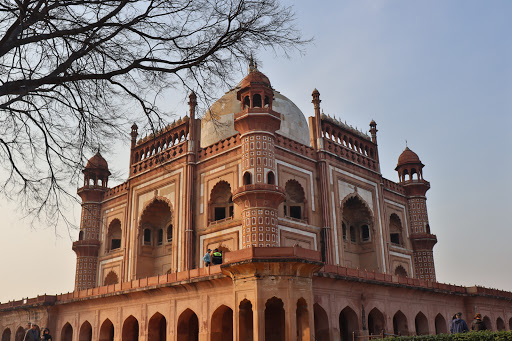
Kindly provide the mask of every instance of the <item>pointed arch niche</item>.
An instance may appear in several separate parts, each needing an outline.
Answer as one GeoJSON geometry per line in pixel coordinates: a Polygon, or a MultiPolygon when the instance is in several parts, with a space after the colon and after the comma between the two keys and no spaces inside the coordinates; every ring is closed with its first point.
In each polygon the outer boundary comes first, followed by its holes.
{"type": "Polygon", "coordinates": [[[233,218],[234,214],[234,207],[232,199],[232,194],[231,187],[229,183],[223,180],[221,180],[215,184],[210,194],[210,199],[208,203],[208,215],[209,223],[214,222],[218,222],[233,218]]]}
{"type": "Polygon", "coordinates": [[[305,192],[302,186],[297,180],[291,179],[286,182],[285,187],[285,192],[286,196],[285,200],[283,204],[283,212],[285,217],[290,218],[301,220],[307,220],[307,212],[305,192]]]}
{"type": "Polygon", "coordinates": [[[164,232],[173,220],[173,212],[171,203],[166,198],[156,198],[149,202],[145,207],[139,220],[139,228],[138,239],[139,249],[136,268],[136,278],[150,277],[165,274],[171,270],[172,254],[171,256],[172,244],[172,238],[170,243],[167,238],[164,238],[164,232]]]}
{"type": "Polygon", "coordinates": [[[371,271],[380,271],[377,258],[376,245],[377,236],[375,234],[373,213],[365,201],[359,195],[355,194],[345,198],[341,204],[342,212],[342,226],[346,227],[340,234],[346,236],[346,240],[344,240],[344,256],[348,267],[364,269],[371,271]]]}

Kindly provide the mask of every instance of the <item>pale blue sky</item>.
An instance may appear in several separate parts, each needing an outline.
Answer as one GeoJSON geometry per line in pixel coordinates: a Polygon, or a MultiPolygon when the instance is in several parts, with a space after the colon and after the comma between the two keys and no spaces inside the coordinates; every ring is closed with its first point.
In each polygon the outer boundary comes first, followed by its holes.
{"type": "MultiPolygon", "coordinates": [[[[372,118],[377,122],[381,169],[385,178],[398,181],[394,168],[407,139],[410,148],[417,153],[425,165],[424,177],[431,182],[431,189],[427,194],[430,225],[439,240],[434,249],[437,277],[440,282],[468,285],[478,284],[512,291],[512,275],[510,271],[512,224],[506,214],[512,207],[511,151],[512,107],[512,1],[374,1],[358,0],[354,1],[288,1],[295,4],[298,25],[306,36],[313,36],[316,41],[306,49],[305,57],[293,53],[291,59],[277,58],[271,53],[259,53],[260,70],[268,76],[276,89],[295,102],[307,117],[312,115],[311,92],[316,87],[320,92],[324,111],[366,131],[372,118]]],[[[0,210],[3,214],[1,258],[0,301],[46,293],[71,292],[74,283],[75,257],[65,230],[59,230],[62,238],[56,238],[53,230],[33,230],[13,212],[14,203],[0,202],[0,210]]],[[[119,145],[115,149],[119,156],[107,155],[110,167],[127,175],[128,146],[119,145]]],[[[182,93],[167,101],[169,108],[185,113],[182,93]]],[[[79,206],[74,213],[78,220],[79,206]]]]}

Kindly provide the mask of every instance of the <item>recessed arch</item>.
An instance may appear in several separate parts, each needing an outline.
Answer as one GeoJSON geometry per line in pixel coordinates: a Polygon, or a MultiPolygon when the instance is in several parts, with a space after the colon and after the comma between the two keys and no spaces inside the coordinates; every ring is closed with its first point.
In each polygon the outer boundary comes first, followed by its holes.
{"type": "Polygon", "coordinates": [[[221,180],[215,184],[212,189],[210,194],[209,207],[209,221],[217,221],[225,219],[229,217],[233,217],[234,213],[234,205],[232,199],[231,185],[227,181],[221,180]]]}
{"type": "Polygon", "coordinates": [[[313,305],[314,315],[315,341],[329,341],[329,320],[326,312],[320,304],[316,303],[313,305]]]}
{"type": "Polygon", "coordinates": [[[239,306],[239,341],[253,341],[253,313],[252,304],[250,300],[244,299],[239,306]]]}
{"type": "Polygon", "coordinates": [[[386,329],[385,326],[385,319],[383,313],[377,308],[373,308],[368,315],[368,330],[371,336],[372,335],[377,335],[382,333],[386,329]]]}
{"type": "Polygon", "coordinates": [[[282,300],[274,296],[274,297],[268,299],[265,305],[265,341],[279,341],[286,340],[285,329],[285,316],[284,305],[282,300]]]}
{"type": "Polygon", "coordinates": [[[441,334],[446,334],[448,333],[447,324],[446,320],[443,315],[439,313],[439,314],[436,315],[435,320],[435,325],[436,335],[441,334]]]}
{"type": "Polygon", "coordinates": [[[25,330],[21,325],[16,331],[15,337],[15,341],[23,341],[24,339],[25,334],[25,330]]]}
{"type": "Polygon", "coordinates": [[[297,299],[296,310],[296,315],[297,337],[297,341],[310,341],[310,333],[309,316],[307,303],[304,298],[297,299]]]}
{"type": "Polygon", "coordinates": [[[253,97],[253,103],[252,107],[255,108],[261,108],[262,106],[262,99],[260,94],[254,94],[253,97]]]}
{"type": "Polygon", "coordinates": [[[114,326],[110,319],[107,318],[102,324],[100,328],[99,337],[99,341],[113,341],[114,339],[114,335],[115,331],[114,326]]]}
{"type": "Polygon", "coordinates": [[[3,332],[2,333],[2,337],[1,341],[11,341],[11,332],[10,328],[5,328],[3,332]]]}
{"type": "Polygon", "coordinates": [[[273,171],[269,171],[267,174],[267,184],[269,184],[274,185],[275,183],[275,176],[273,171]]]}
{"type": "Polygon", "coordinates": [[[225,305],[222,305],[216,309],[212,315],[211,322],[211,341],[233,341],[233,310],[225,305]]]}
{"type": "Polygon", "coordinates": [[[398,265],[395,269],[394,274],[399,277],[408,277],[407,271],[405,269],[402,265],[398,265]]]}
{"type": "Polygon", "coordinates": [[[506,329],[504,321],[501,317],[498,317],[496,321],[496,327],[497,331],[504,331],[506,329]]]}
{"type": "Polygon", "coordinates": [[[246,171],[243,175],[243,185],[248,185],[252,184],[252,174],[248,171],[246,171]]]}
{"type": "Polygon", "coordinates": [[[511,330],[512,332],[512,316],[509,320],[509,330],[511,330]]]}
{"type": "Polygon", "coordinates": [[[399,217],[396,213],[392,213],[389,220],[389,225],[390,241],[392,244],[399,245],[403,245],[402,224],[402,223],[399,217]]]}
{"type": "Polygon", "coordinates": [[[347,306],[340,313],[339,318],[339,322],[340,336],[342,341],[352,340],[353,333],[357,334],[359,330],[359,324],[357,315],[351,307],[347,306]]]}
{"type": "Polygon", "coordinates": [[[305,219],[306,208],[305,205],[306,201],[305,196],[305,192],[302,186],[296,179],[291,179],[286,182],[285,187],[285,193],[286,195],[284,204],[284,214],[285,216],[297,219],[305,219]]]}
{"type": "Polygon", "coordinates": [[[199,329],[199,324],[197,315],[190,309],[188,308],[180,314],[177,325],[177,341],[198,341],[199,329]]]}
{"type": "Polygon", "coordinates": [[[425,315],[421,312],[420,312],[416,315],[415,319],[415,323],[416,335],[427,335],[429,334],[429,330],[428,321],[425,315]]]}
{"type": "Polygon", "coordinates": [[[484,316],[482,320],[484,323],[487,329],[488,330],[492,331],[493,330],[491,321],[489,317],[488,316],[484,316]]]}
{"type": "Polygon", "coordinates": [[[130,315],[130,316],[126,318],[123,324],[122,331],[122,341],[138,341],[139,335],[139,323],[137,319],[132,315],[130,315]]]}
{"type": "Polygon", "coordinates": [[[82,323],[82,324],[79,331],[79,341],[91,341],[92,339],[92,328],[91,324],[87,321],[86,321],[82,323]]]}
{"type": "Polygon", "coordinates": [[[116,218],[111,221],[109,225],[107,235],[108,245],[109,251],[111,251],[116,250],[121,248],[122,232],[121,226],[121,222],[120,220],[116,218]]]}
{"type": "Polygon", "coordinates": [[[167,322],[165,317],[161,313],[157,312],[149,319],[148,328],[148,341],[166,341],[166,334],[167,322]]]}
{"type": "Polygon", "coordinates": [[[395,335],[405,336],[409,336],[408,323],[406,316],[400,310],[398,311],[397,311],[393,317],[393,331],[395,335]]]}
{"type": "Polygon", "coordinates": [[[60,340],[63,341],[72,341],[73,335],[73,329],[70,323],[68,321],[63,327],[61,330],[61,336],[60,340]]]}
{"type": "Polygon", "coordinates": [[[110,271],[105,277],[103,285],[107,286],[108,285],[118,284],[119,283],[119,279],[117,274],[113,271],[110,271]]]}

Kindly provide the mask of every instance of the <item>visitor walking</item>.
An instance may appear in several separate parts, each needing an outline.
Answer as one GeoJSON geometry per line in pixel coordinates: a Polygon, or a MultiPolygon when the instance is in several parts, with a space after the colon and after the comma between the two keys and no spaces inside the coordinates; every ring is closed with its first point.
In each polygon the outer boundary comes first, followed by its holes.
{"type": "Polygon", "coordinates": [[[50,334],[50,330],[48,328],[44,328],[43,333],[41,339],[41,341],[51,341],[52,339],[51,335],[50,334]]]}
{"type": "Polygon", "coordinates": [[[213,265],[222,264],[222,252],[220,251],[216,248],[213,253],[212,258],[212,263],[213,265]]]}
{"type": "Polygon", "coordinates": [[[206,253],[203,258],[204,262],[205,262],[205,266],[207,267],[211,265],[211,249],[208,249],[206,253]]]}
{"type": "Polygon", "coordinates": [[[39,331],[37,328],[37,325],[34,324],[29,322],[28,325],[29,328],[27,330],[25,334],[24,341],[38,341],[40,340],[40,336],[39,331]]]}
{"type": "Polygon", "coordinates": [[[482,317],[480,313],[476,314],[473,321],[472,320],[472,325],[471,330],[474,331],[480,331],[487,330],[487,328],[485,324],[482,320],[482,317]]]}
{"type": "Polygon", "coordinates": [[[455,319],[451,321],[450,332],[452,334],[459,333],[463,333],[469,331],[469,329],[466,323],[462,318],[462,314],[463,313],[459,312],[455,314],[455,319]]]}

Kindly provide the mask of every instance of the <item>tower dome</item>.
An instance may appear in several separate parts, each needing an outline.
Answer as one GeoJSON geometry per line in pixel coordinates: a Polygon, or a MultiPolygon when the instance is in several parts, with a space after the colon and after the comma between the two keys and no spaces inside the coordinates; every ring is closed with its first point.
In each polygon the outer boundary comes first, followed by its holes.
{"type": "Polygon", "coordinates": [[[406,147],[399,157],[398,160],[397,168],[402,165],[411,164],[422,164],[417,154],[407,147],[406,147]]]}
{"type": "Polygon", "coordinates": [[[94,155],[94,156],[89,159],[85,168],[87,170],[96,170],[105,171],[109,173],[110,176],[110,173],[108,169],[108,165],[107,161],[103,158],[99,151],[94,155]]]}
{"type": "MultiPolygon", "coordinates": [[[[222,140],[238,133],[234,128],[234,114],[240,111],[241,103],[237,96],[237,92],[241,90],[244,82],[244,81],[229,91],[212,105],[201,120],[201,147],[203,148],[222,140]]],[[[274,98],[272,102],[272,109],[281,114],[281,125],[277,133],[298,142],[310,146],[309,134],[309,130],[306,118],[299,108],[289,99],[274,89],[273,91],[274,98]]],[[[253,72],[243,80],[254,82],[255,78],[246,79],[253,74],[257,74],[260,81],[265,82],[266,76],[259,72],[253,72]]],[[[269,80],[268,84],[270,88],[269,80]]]]}

